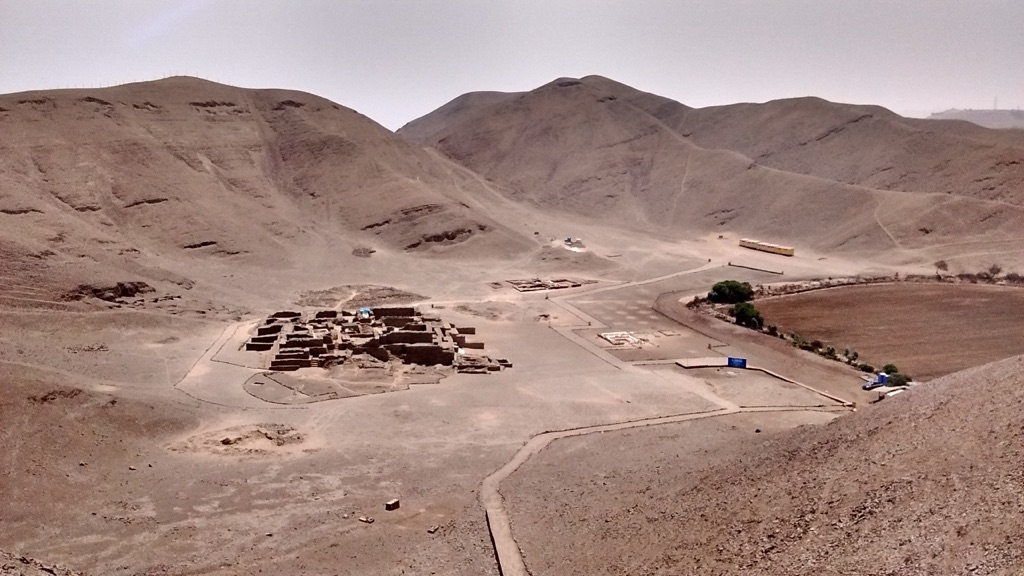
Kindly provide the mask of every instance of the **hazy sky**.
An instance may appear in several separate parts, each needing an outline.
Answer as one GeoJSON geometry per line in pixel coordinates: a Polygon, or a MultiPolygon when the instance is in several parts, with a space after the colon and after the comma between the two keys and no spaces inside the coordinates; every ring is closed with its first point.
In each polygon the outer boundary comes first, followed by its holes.
{"type": "Polygon", "coordinates": [[[1024,0],[651,0],[448,0],[444,1],[388,0],[176,0],[0,0],[0,93],[59,87],[92,87],[185,74],[241,86],[291,88],[315,93],[357,110],[393,129],[465,92],[477,90],[526,91],[558,77],[599,74],[695,107],[811,95],[837,101],[879,104],[909,116],[952,108],[992,108],[996,97],[1000,108],[1024,108],[1024,0]]]}

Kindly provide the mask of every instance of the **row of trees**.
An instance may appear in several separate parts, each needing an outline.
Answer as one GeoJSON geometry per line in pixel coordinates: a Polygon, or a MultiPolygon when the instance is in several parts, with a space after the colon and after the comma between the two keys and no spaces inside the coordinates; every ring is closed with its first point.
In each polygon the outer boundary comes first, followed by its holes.
{"type": "Polygon", "coordinates": [[[721,304],[733,304],[728,313],[733,317],[738,325],[761,331],[764,324],[761,314],[750,301],[754,296],[754,290],[750,283],[731,280],[727,280],[716,283],[706,297],[710,302],[721,304]]]}
{"type": "MultiPolygon", "coordinates": [[[[718,304],[733,304],[727,311],[738,325],[759,331],[765,330],[763,318],[753,303],[754,289],[749,283],[732,280],[726,280],[714,284],[706,299],[718,304]]],[[[818,340],[807,341],[792,332],[788,338],[795,347],[818,354],[826,358],[847,363],[867,373],[875,373],[875,366],[865,363],[858,363],[859,352],[849,349],[844,349],[841,358],[835,347],[826,345],[818,340]]],[[[882,367],[881,371],[887,374],[891,385],[898,386],[906,385],[913,379],[908,375],[900,373],[896,365],[889,363],[882,367]]],[[[765,331],[770,335],[785,338],[776,325],[770,325],[765,331]]]]}

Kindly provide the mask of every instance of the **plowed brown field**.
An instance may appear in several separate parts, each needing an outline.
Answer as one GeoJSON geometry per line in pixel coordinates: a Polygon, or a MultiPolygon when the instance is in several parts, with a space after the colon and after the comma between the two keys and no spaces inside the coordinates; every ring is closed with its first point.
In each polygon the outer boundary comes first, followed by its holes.
{"type": "Polygon", "coordinates": [[[859,351],[860,361],[879,366],[891,362],[917,379],[928,379],[1024,352],[1024,289],[987,285],[898,283],[890,284],[834,288],[762,300],[756,303],[767,324],[775,324],[786,333],[795,332],[805,339],[817,339],[840,350],[850,348],[859,351]]]}

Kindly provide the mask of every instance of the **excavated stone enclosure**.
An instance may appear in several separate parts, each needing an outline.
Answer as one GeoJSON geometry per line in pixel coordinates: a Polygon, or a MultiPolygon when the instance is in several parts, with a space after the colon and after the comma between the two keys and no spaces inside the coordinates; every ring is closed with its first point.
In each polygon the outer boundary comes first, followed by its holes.
{"type": "Polygon", "coordinates": [[[275,371],[293,371],[305,368],[328,368],[342,364],[354,356],[364,354],[382,361],[397,360],[408,364],[454,366],[459,372],[482,372],[497,371],[512,365],[504,359],[494,360],[486,356],[466,354],[467,349],[480,350],[486,348],[483,342],[466,338],[476,334],[476,328],[444,322],[438,316],[425,316],[414,307],[381,307],[372,309],[367,316],[352,311],[322,310],[306,314],[292,311],[275,312],[261,323],[244,346],[249,351],[269,353],[269,369],[275,371]]]}

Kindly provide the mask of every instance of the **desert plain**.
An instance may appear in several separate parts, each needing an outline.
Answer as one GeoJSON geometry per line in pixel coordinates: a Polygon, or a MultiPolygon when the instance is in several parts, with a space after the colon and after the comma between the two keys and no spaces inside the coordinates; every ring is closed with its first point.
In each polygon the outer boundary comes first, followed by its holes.
{"type": "Polygon", "coordinates": [[[107,89],[22,93],[0,97],[0,546],[1,573],[160,574],[1018,574],[1024,564],[1024,479],[1021,467],[1021,289],[1005,276],[1024,267],[1024,133],[946,120],[907,120],[881,108],[804,99],[697,109],[599,77],[560,79],[527,93],[470,93],[393,133],[340,104],[294,91],[244,89],[180,77],[107,89]],[[456,326],[473,327],[484,349],[464,351],[507,360],[511,367],[481,374],[367,358],[348,374],[311,367],[276,377],[246,342],[274,311],[350,311],[408,305],[456,326]],[[767,320],[905,369],[922,382],[880,403],[857,368],[794,348],[789,342],[690,310],[685,304],[727,278],[755,284],[908,275],[936,276],[936,283],[884,283],[755,300],[767,320]],[[573,279],[576,287],[520,293],[509,279],[573,279]],[[792,245],[792,258],[740,248],[744,236],[792,245]],[[979,285],[959,276],[997,265],[1005,272],[979,285]],[[326,399],[314,393],[333,377],[349,393],[326,399]],[[263,376],[284,385],[278,396],[252,392],[263,376]],[[628,332],[636,342],[616,345],[601,335],[628,332]],[[746,358],[748,369],[725,366],[727,357],[746,358]]]}

